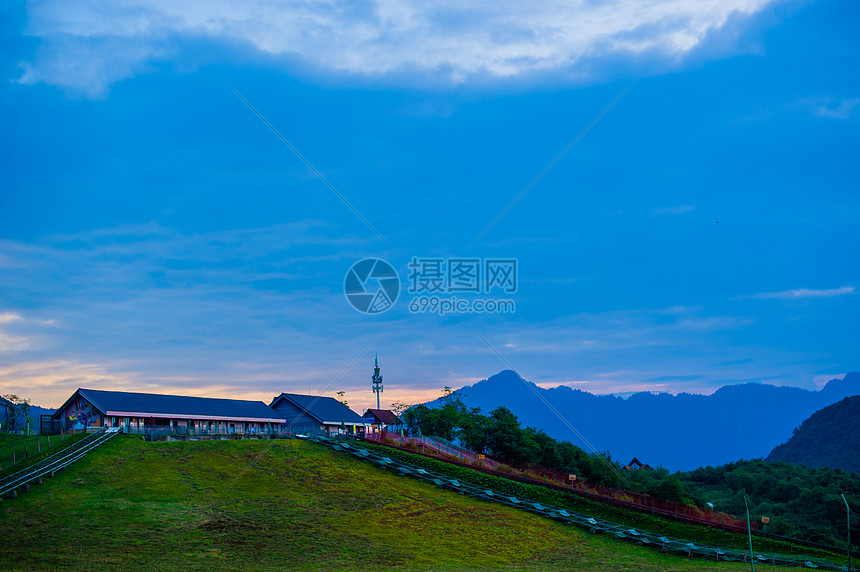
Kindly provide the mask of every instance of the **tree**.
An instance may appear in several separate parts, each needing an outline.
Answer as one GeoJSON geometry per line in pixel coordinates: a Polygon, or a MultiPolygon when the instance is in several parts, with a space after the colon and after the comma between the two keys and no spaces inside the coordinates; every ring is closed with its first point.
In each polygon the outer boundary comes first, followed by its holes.
{"type": "Polygon", "coordinates": [[[554,439],[545,433],[544,429],[536,430],[530,427],[526,431],[531,437],[535,444],[536,450],[533,462],[544,467],[553,468],[559,468],[562,464],[562,459],[559,448],[559,443],[554,439]]]}
{"type": "Polygon", "coordinates": [[[489,450],[496,455],[508,459],[518,460],[522,429],[518,419],[508,408],[501,406],[491,412],[487,434],[487,445],[489,450]]]}
{"type": "Polygon", "coordinates": [[[338,401],[339,401],[346,406],[349,407],[348,402],[344,399],[345,393],[346,392],[342,390],[337,392],[336,393],[338,397],[338,401]]]}
{"type": "Polygon", "coordinates": [[[391,405],[391,409],[399,418],[408,410],[413,406],[411,405],[400,402],[395,402],[391,405]]]}
{"type": "Polygon", "coordinates": [[[19,423],[30,423],[32,420],[29,414],[30,408],[30,400],[18,396],[14,394],[8,394],[3,396],[0,400],[5,411],[6,426],[9,433],[13,433],[19,431],[19,423]]]}
{"type": "Polygon", "coordinates": [[[456,435],[464,447],[480,454],[486,452],[487,448],[487,440],[489,423],[489,419],[480,413],[480,408],[472,408],[460,417],[459,427],[456,432],[456,435]]]}
{"type": "Polygon", "coordinates": [[[412,436],[417,436],[419,432],[426,433],[427,425],[426,416],[431,410],[423,404],[420,404],[412,407],[403,412],[402,420],[406,426],[406,432],[412,436]]]}
{"type": "MultiPolygon", "coordinates": [[[[461,425],[461,419],[466,412],[466,408],[458,394],[447,386],[442,390],[443,395],[440,399],[441,407],[431,408],[421,405],[409,409],[418,417],[418,425],[423,435],[443,437],[448,440],[453,440],[461,425]]],[[[404,417],[404,422],[408,422],[404,417]]]]}
{"type": "Polygon", "coordinates": [[[663,499],[676,502],[686,502],[686,493],[682,483],[677,476],[665,476],[656,487],[652,488],[648,493],[663,499]]]}
{"type": "Polygon", "coordinates": [[[458,392],[454,390],[449,386],[445,386],[441,391],[443,395],[439,400],[444,404],[450,403],[455,400],[459,400],[459,396],[458,392]]]}

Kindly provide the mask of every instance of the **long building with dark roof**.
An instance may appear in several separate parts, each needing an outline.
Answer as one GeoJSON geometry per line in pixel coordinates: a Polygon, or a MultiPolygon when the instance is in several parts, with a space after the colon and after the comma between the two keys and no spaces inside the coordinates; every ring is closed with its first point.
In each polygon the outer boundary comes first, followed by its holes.
{"type": "Polygon", "coordinates": [[[386,429],[397,431],[404,425],[402,421],[392,410],[374,409],[371,408],[366,410],[363,416],[365,422],[369,424],[374,431],[386,429]]]}
{"type": "Polygon", "coordinates": [[[254,401],[84,389],[79,388],[53,415],[65,431],[105,427],[122,427],[130,430],[143,430],[147,428],[183,428],[190,432],[209,433],[239,433],[243,434],[268,433],[279,430],[287,420],[260,401],[254,401]]]}
{"type": "Polygon", "coordinates": [[[353,434],[364,433],[366,426],[366,421],[344,404],[331,397],[327,397],[282,393],[271,402],[270,407],[278,414],[286,417],[286,430],[290,432],[303,433],[318,433],[322,432],[331,433],[347,432],[353,434]]]}

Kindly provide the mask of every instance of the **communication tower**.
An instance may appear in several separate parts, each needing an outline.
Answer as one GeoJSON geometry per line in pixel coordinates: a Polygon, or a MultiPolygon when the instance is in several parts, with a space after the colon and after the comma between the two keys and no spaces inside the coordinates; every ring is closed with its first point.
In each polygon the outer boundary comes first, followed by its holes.
{"type": "Polygon", "coordinates": [[[375,362],[374,373],[372,377],[372,384],[373,382],[372,391],[376,394],[377,402],[377,409],[380,409],[380,395],[383,391],[383,377],[380,373],[380,368],[378,364],[378,354],[375,358],[375,362]]]}

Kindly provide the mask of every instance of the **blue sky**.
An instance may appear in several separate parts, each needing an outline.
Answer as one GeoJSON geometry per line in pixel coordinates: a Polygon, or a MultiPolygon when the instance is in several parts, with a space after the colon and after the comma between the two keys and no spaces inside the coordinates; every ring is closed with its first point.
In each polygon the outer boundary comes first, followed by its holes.
{"type": "Polygon", "coordinates": [[[709,393],[725,384],[753,381],[810,388],[858,366],[860,157],[860,6],[852,1],[687,0],[523,3],[291,2],[69,2],[4,3],[0,20],[0,147],[0,392],[25,394],[42,405],[57,406],[76,386],[268,399],[283,391],[343,391],[356,409],[371,404],[372,354],[378,350],[386,384],[383,402],[416,402],[510,367],[543,386],[565,384],[599,393],[657,391],[709,393]],[[434,316],[409,312],[408,265],[413,257],[515,258],[519,266],[515,313],[434,316]],[[358,313],[343,296],[344,277],[354,261],[379,256],[397,268],[405,289],[391,310],[375,316],[358,313]],[[627,86],[626,94],[477,242],[472,240],[627,86]],[[227,81],[345,197],[348,207],[234,94],[227,81]],[[381,240],[353,211],[360,213],[385,239],[381,240]]]}

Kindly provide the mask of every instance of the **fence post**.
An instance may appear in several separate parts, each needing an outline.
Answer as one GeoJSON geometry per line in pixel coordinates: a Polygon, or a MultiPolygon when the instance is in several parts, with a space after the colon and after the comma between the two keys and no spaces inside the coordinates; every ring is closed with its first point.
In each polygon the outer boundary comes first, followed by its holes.
{"type": "Polygon", "coordinates": [[[845,497],[844,493],[841,493],[842,498],[846,506],[847,514],[847,542],[848,564],[849,571],[852,567],[851,540],[850,506],[849,506],[845,497]]]}
{"type": "Polygon", "coordinates": [[[747,524],[748,535],[749,543],[750,556],[751,572],[755,572],[754,558],[752,542],[751,531],[751,525],[749,509],[747,499],[745,495],[744,497],[746,510],[747,524]]]}

